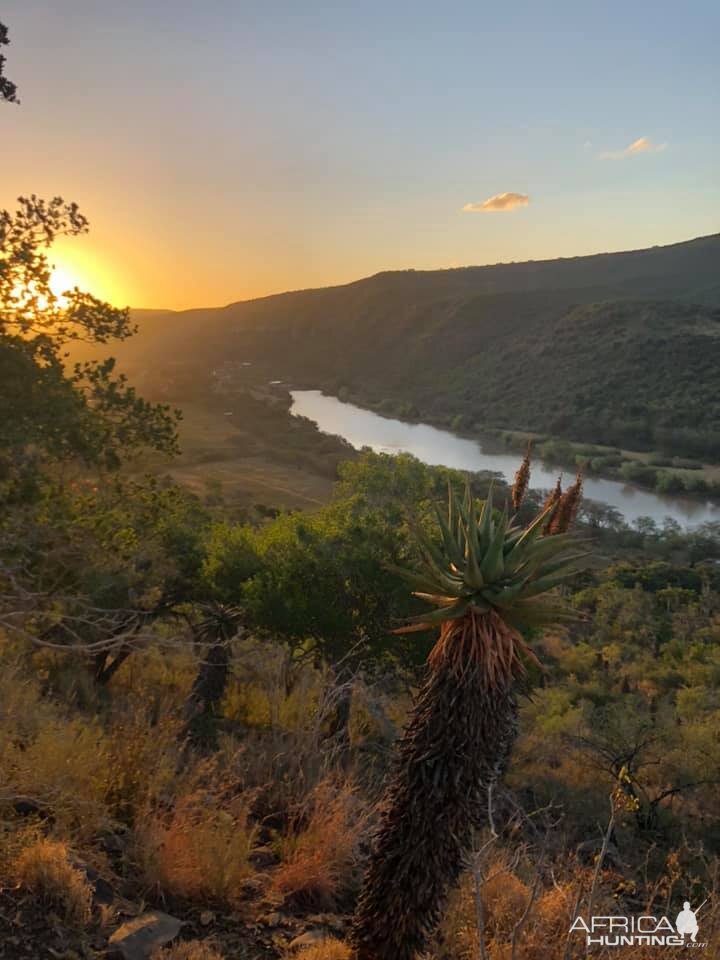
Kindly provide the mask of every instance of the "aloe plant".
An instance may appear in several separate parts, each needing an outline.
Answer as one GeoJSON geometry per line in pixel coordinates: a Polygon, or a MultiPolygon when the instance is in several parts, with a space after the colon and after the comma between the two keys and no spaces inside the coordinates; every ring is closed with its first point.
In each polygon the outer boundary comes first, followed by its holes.
{"type": "MultiPolygon", "coordinates": [[[[398,633],[439,627],[439,637],[428,658],[427,674],[399,747],[396,765],[388,784],[356,914],[353,934],[357,960],[411,960],[423,951],[442,914],[446,896],[460,874],[473,830],[487,821],[488,791],[504,772],[517,731],[517,687],[527,681],[527,665],[538,661],[522,635],[528,628],[565,621],[573,616],[553,591],[576,569],[578,541],[555,526],[552,537],[547,534],[564,498],[553,497],[534,520],[523,528],[506,510],[494,509],[492,491],[484,502],[475,502],[468,485],[463,499],[449,491],[447,517],[439,511],[437,543],[418,522],[411,523],[420,558],[414,570],[399,570],[417,595],[435,609],[410,621],[398,633]]],[[[520,470],[512,502],[518,508],[528,484],[527,470],[520,470]]],[[[572,508],[565,509],[565,518],[571,518],[580,495],[579,479],[572,493],[572,508]]]]}

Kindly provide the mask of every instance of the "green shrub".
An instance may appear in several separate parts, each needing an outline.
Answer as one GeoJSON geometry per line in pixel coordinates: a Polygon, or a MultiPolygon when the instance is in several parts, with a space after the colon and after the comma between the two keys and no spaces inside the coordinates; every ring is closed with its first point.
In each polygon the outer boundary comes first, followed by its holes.
{"type": "Polygon", "coordinates": [[[620,469],[620,473],[623,479],[629,482],[652,487],[656,486],[658,471],[650,465],[636,461],[626,461],[620,469]]]}

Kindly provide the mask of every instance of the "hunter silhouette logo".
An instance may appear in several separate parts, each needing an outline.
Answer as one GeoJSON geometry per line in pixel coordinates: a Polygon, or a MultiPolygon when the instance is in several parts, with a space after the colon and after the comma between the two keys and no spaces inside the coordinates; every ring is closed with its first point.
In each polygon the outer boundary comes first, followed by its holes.
{"type": "Polygon", "coordinates": [[[684,938],[689,935],[692,942],[696,942],[699,927],[697,922],[696,915],[707,901],[703,902],[697,911],[692,911],[690,902],[686,901],[683,906],[683,910],[678,914],[676,921],[676,928],[678,933],[684,938]]]}
{"type": "Polygon", "coordinates": [[[697,916],[707,901],[706,899],[694,912],[689,901],[685,901],[674,925],[668,917],[647,915],[632,917],[618,915],[592,916],[586,920],[581,916],[576,917],[571,927],[571,932],[585,933],[587,947],[598,946],[612,947],[637,946],[703,948],[708,944],[698,941],[699,926],[697,916]]]}

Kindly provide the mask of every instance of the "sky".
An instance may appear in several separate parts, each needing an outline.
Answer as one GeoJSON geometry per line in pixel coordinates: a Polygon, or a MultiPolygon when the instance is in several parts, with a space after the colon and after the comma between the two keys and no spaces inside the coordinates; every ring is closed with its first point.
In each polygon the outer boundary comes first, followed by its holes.
{"type": "Polygon", "coordinates": [[[77,201],[91,222],[90,236],[63,242],[53,255],[59,274],[120,305],[175,309],[217,305],[286,290],[342,283],[388,269],[425,269],[556,257],[653,246],[720,231],[720,57],[720,5],[714,0],[486,3],[481,0],[331,0],[3,0],[0,18],[10,29],[6,73],[19,87],[21,106],[0,106],[0,209],[22,194],[59,195],[77,201]]]}

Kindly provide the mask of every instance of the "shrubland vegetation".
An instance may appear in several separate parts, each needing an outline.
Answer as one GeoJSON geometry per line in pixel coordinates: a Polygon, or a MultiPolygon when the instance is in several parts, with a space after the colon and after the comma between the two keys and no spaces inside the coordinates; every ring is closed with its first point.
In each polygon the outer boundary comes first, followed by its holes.
{"type": "MultiPolygon", "coordinates": [[[[43,940],[52,938],[32,904],[48,905],[68,935],[97,947],[122,918],[127,902],[154,904],[188,920],[187,936],[231,958],[241,942],[269,955],[306,927],[326,929],[340,942],[359,888],[367,834],[398,733],[410,709],[433,633],[392,636],[388,629],[421,610],[386,564],[403,564],[414,551],[404,515],[408,503],[432,527],[431,504],[443,500],[448,474],[411,460],[367,454],[343,466],[332,502],[320,510],[237,523],[168,482],[149,481],[98,488],[43,486],[28,503],[6,507],[3,519],[2,686],[2,892],[43,940]],[[88,879],[99,875],[113,888],[113,902],[101,906],[88,879]]],[[[590,896],[605,911],[668,910],[687,896],[698,902],[715,889],[720,767],[715,690],[720,676],[720,612],[719,531],[711,526],[686,536],[673,525],[626,528],[586,505],[580,529],[593,532],[597,559],[564,593],[581,621],[530,635],[544,668],[519,704],[519,736],[504,780],[493,795],[495,833],[478,832],[465,878],[449,903],[433,956],[475,957],[482,937],[488,957],[504,957],[529,903],[531,908],[516,937],[517,957],[563,956],[570,914],[590,896]],[[610,796],[614,811],[609,845],[596,878],[597,859],[610,818],[610,796]]],[[[486,494],[488,480],[477,479],[476,493],[486,494]]],[[[343,957],[343,944],[321,948],[343,957]]]]}
{"type": "MultiPolygon", "coordinates": [[[[586,952],[568,930],[575,913],[672,913],[682,901],[703,902],[702,937],[716,944],[720,919],[720,744],[720,529],[713,524],[685,533],[675,523],[625,525],[614,510],[579,500],[580,481],[534,522],[545,498],[509,489],[489,475],[465,477],[412,459],[366,453],[344,460],[340,446],[291,421],[283,401],[246,388],[236,398],[244,417],[262,421],[256,437],[276,432],[312,447],[335,482],[328,501],[300,513],[265,499],[230,505],[210,490],[200,497],[161,472],[144,476],[135,455],[166,457],[175,451],[177,417],[166,403],[148,403],[103,359],[67,363],[66,348],[88,340],[108,352],[132,333],[129,315],[76,290],[59,300],[50,290],[46,243],[87,228],[76,206],[30,197],[0,220],[0,661],[0,957],[103,956],[129,925],[148,923],[157,936],[155,960],[230,960],[237,957],[325,960],[389,956],[370,922],[386,890],[405,956],[421,945],[434,960],[570,960],[586,952]],[[557,582],[544,565],[557,544],[570,548],[591,537],[588,565],[557,582]],[[441,610],[434,616],[408,588],[405,575],[422,563],[426,597],[441,610]],[[449,493],[464,499],[444,529],[437,512],[449,493]],[[407,816],[429,856],[416,861],[404,829],[407,816]],[[553,525],[576,512],[576,530],[569,535],[553,525]],[[514,555],[516,546],[533,542],[539,554],[514,555]],[[441,825],[458,828],[444,847],[441,825]],[[393,632],[410,620],[415,632],[393,632]]],[[[692,292],[706,289],[699,269],[692,292]]]]}

